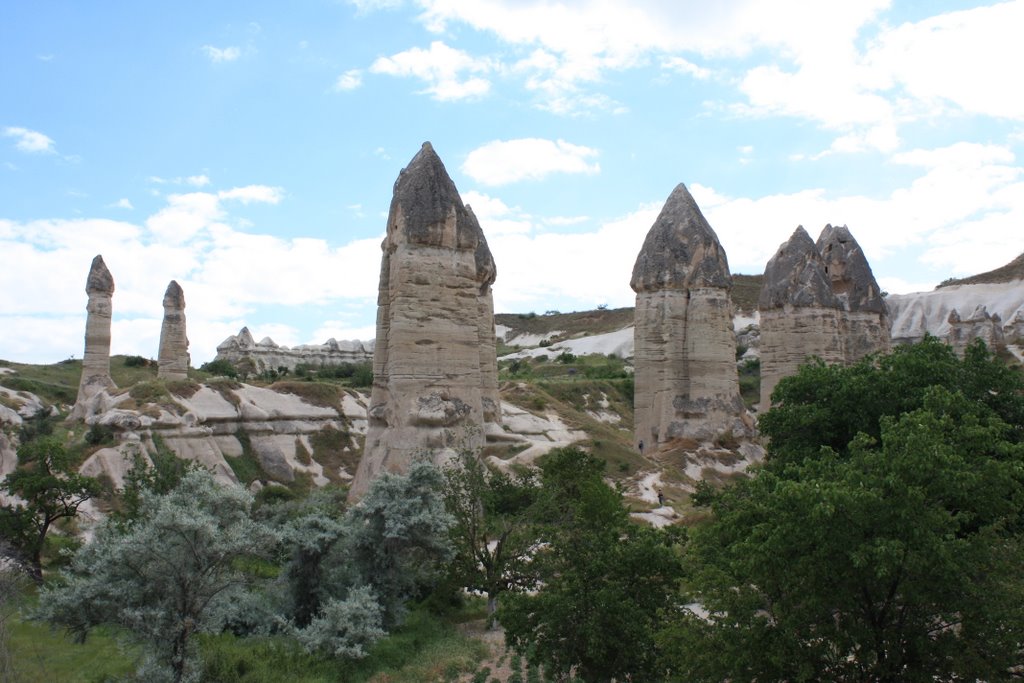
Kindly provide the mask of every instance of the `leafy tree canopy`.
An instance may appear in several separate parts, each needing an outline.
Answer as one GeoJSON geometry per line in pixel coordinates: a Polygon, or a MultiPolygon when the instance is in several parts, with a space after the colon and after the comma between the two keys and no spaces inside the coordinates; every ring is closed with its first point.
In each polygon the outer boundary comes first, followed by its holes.
{"type": "Polygon", "coordinates": [[[89,499],[100,494],[102,490],[98,480],[78,474],[75,470],[73,457],[56,437],[48,436],[34,439],[22,445],[18,450],[18,468],[5,478],[3,485],[9,495],[16,496],[21,502],[0,507],[0,535],[7,540],[29,561],[37,581],[42,579],[41,556],[47,534],[52,525],[60,519],[75,517],[80,506],[89,499]]]}
{"type": "Polygon", "coordinates": [[[1021,423],[1007,421],[1022,413],[1021,380],[976,345],[962,362],[932,339],[884,358],[847,368],[804,367],[793,380],[780,383],[781,404],[763,418],[771,434],[772,459],[752,477],[711,496],[714,518],[693,533],[690,556],[693,596],[703,609],[680,610],[659,638],[675,680],[908,681],[1009,679],[1012,668],[1021,666],[1024,637],[1024,584],[1019,573],[1024,560],[1024,446],[1020,438],[1021,423]]]}
{"type": "Polygon", "coordinates": [[[239,569],[241,559],[267,556],[275,541],[273,533],[250,517],[251,496],[241,488],[219,486],[208,472],[189,471],[172,491],[163,495],[144,491],[140,515],[126,525],[104,524],[98,528],[95,538],[75,555],[63,585],[46,588],[40,594],[39,616],[84,637],[89,629],[100,624],[118,624],[149,647],[154,659],[154,670],[177,682],[187,680],[198,670],[193,635],[198,632],[219,630],[222,618],[242,596],[250,577],[239,569]]]}
{"type": "Polygon", "coordinates": [[[662,611],[674,603],[680,568],[678,554],[668,533],[631,524],[619,493],[602,480],[603,463],[575,447],[553,451],[541,466],[541,488],[537,508],[541,544],[534,558],[540,589],[533,594],[512,593],[498,612],[509,642],[556,675],[566,676],[572,671],[583,681],[638,680],[657,680],[657,660],[654,636],[662,611]]]}
{"type": "Polygon", "coordinates": [[[979,415],[997,416],[1012,428],[1011,441],[1024,441],[1024,376],[993,357],[980,340],[969,346],[963,359],[959,359],[948,345],[929,335],[921,343],[896,347],[890,355],[866,358],[853,366],[827,365],[819,361],[803,366],[797,374],[780,381],[773,395],[775,406],[759,419],[759,429],[768,438],[769,459],[780,463],[816,456],[822,445],[844,455],[857,433],[864,433],[877,440],[881,436],[882,416],[899,416],[922,407],[927,389],[938,386],[960,393],[969,401],[972,412],[979,415]]]}

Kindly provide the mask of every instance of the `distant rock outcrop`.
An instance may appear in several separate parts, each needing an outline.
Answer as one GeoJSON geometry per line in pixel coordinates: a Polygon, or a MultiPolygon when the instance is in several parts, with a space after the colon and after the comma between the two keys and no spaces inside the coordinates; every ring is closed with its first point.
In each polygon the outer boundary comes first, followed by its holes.
{"type": "Polygon", "coordinates": [[[760,318],[761,394],[760,409],[765,410],[771,406],[771,395],[780,379],[795,374],[799,366],[813,355],[829,363],[841,363],[845,361],[841,317],[842,305],[833,292],[831,277],[826,273],[825,263],[815,243],[801,225],[796,229],[788,241],[781,245],[766,267],[759,303],[760,318]]]}
{"type": "Polygon", "coordinates": [[[891,295],[886,299],[892,320],[892,338],[894,343],[912,343],[920,340],[927,333],[945,340],[951,340],[952,328],[949,318],[955,309],[959,318],[964,311],[971,311],[970,319],[974,318],[973,312],[983,305],[988,314],[997,315],[1006,322],[1003,327],[1003,339],[1009,346],[1024,342],[1024,280],[1012,280],[1007,282],[969,284],[944,286],[933,291],[898,295],[891,295]]]}
{"type": "Polygon", "coordinates": [[[952,309],[947,319],[949,326],[947,340],[950,345],[959,356],[963,356],[967,347],[977,339],[981,339],[989,349],[997,349],[1005,346],[1004,331],[1001,318],[998,313],[990,314],[985,305],[978,305],[967,318],[962,318],[956,308],[952,309]]]}
{"type": "Polygon", "coordinates": [[[725,252],[688,190],[682,183],[674,189],[649,232],[633,268],[631,286],[636,293],[634,340],[635,392],[635,439],[652,447],[676,438],[710,439],[728,432],[738,436],[753,433],[753,423],[740,397],[735,358],[735,343],[730,297],[731,279],[725,252]]]}
{"type": "Polygon", "coordinates": [[[112,296],[114,292],[114,281],[101,255],[97,255],[92,262],[86,285],[86,292],[88,296],[84,352],[81,378],[77,398],[72,413],[72,418],[84,418],[97,412],[101,407],[97,405],[108,390],[116,388],[110,374],[110,357],[112,306],[112,296]]]}
{"type": "Polygon", "coordinates": [[[187,337],[185,311],[185,301],[183,291],[178,283],[172,279],[167,288],[163,300],[164,313],[159,344],[158,363],[158,378],[168,380],[180,380],[187,379],[190,362],[188,351],[189,342],[187,337]]]}
{"type": "Polygon", "coordinates": [[[384,242],[379,289],[373,389],[368,415],[369,429],[363,456],[350,495],[359,499],[382,471],[404,472],[415,456],[430,452],[437,461],[448,458],[456,448],[482,446],[486,432],[485,416],[497,419],[495,340],[490,288],[497,272],[478,220],[462,201],[441,160],[427,142],[396,179],[384,242]]]}
{"type": "Polygon", "coordinates": [[[301,364],[313,366],[334,366],[346,363],[359,363],[371,361],[373,357],[374,341],[345,340],[339,341],[332,338],[319,345],[280,346],[268,337],[257,343],[247,327],[243,327],[237,335],[230,336],[217,346],[216,360],[224,360],[246,372],[257,374],[270,370],[277,370],[283,367],[292,372],[301,364]]]}
{"type": "Polygon", "coordinates": [[[886,303],[868,262],[860,246],[846,226],[836,227],[827,224],[819,237],[816,245],[824,260],[825,272],[830,278],[832,289],[841,307],[841,324],[845,361],[851,364],[872,353],[889,351],[890,345],[890,323],[886,303]]]}

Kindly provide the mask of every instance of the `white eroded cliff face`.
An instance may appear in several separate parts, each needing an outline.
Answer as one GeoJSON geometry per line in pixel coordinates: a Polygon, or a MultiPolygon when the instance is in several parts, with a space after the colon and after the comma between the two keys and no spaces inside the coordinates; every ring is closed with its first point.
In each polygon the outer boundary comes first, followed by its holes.
{"type": "MultiPolygon", "coordinates": [[[[951,313],[955,310],[961,318],[972,319],[981,306],[989,317],[985,323],[991,326],[991,316],[998,315],[1002,323],[1004,340],[1009,344],[1019,344],[1024,334],[1024,279],[1001,283],[953,285],[926,292],[897,295],[891,295],[886,298],[892,320],[892,337],[894,342],[906,343],[920,340],[927,333],[942,339],[949,339],[951,326],[949,321],[951,313]]],[[[984,316],[978,316],[979,321],[984,320],[984,316]]]]}
{"type": "Polygon", "coordinates": [[[396,180],[383,250],[379,289],[373,385],[365,450],[349,496],[360,499],[376,476],[385,471],[404,472],[415,457],[426,455],[441,463],[461,448],[478,449],[484,444],[487,420],[500,420],[496,402],[497,378],[491,287],[497,271],[476,216],[466,208],[437,154],[427,142],[396,180]]]}
{"type": "Polygon", "coordinates": [[[634,314],[635,420],[635,441],[654,446],[678,438],[710,439],[727,432],[740,436],[753,434],[753,421],[746,411],[740,397],[735,360],[735,341],[729,292],[731,280],[724,250],[685,186],[680,183],[671,194],[647,236],[635,263],[631,284],[637,295],[634,314]]]}

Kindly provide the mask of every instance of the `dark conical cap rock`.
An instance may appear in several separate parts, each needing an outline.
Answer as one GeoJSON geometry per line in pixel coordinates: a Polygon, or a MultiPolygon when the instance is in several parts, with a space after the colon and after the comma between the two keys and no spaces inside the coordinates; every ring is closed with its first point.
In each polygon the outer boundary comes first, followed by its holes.
{"type": "Polygon", "coordinates": [[[801,225],[794,232],[788,241],[782,244],[767,264],[758,306],[761,311],[782,308],[787,304],[799,307],[840,308],[839,301],[833,293],[830,280],[825,270],[825,263],[816,245],[801,225]]]}
{"type": "Polygon", "coordinates": [[[833,291],[848,311],[866,311],[876,313],[887,313],[887,307],[871,268],[860,246],[846,225],[840,227],[827,224],[819,237],[816,245],[823,258],[827,274],[830,278],[833,291]]]}
{"type": "Polygon", "coordinates": [[[401,172],[395,183],[388,221],[388,241],[393,246],[402,243],[475,251],[479,281],[493,281],[495,272],[493,261],[481,228],[474,214],[464,205],[455,185],[448,174],[441,160],[429,142],[425,142],[421,149],[401,172]]]}
{"type": "Polygon", "coordinates": [[[183,290],[175,280],[171,280],[166,290],[163,301],[163,305],[170,308],[181,309],[185,309],[185,302],[183,290]]]}
{"type": "Polygon", "coordinates": [[[93,259],[87,280],[86,289],[86,294],[102,293],[113,294],[115,288],[113,278],[107,267],[101,255],[97,255],[93,259]]]}
{"type": "Polygon", "coordinates": [[[726,255],[717,237],[684,184],[679,184],[672,192],[648,233],[635,263],[630,285],[636,292],[699,287],[731,288],[731,280],[726,255]]]}
{"type": "Polygon", "coordinates": [[[471,206],[466,205],[466,209],[473,223],[475,223],[479,232],[479,237],[477,247],[475,251],[475,259],[477,275],[475,279],[484,287],[489,286],[494,283],[496,276],[496,266],[485,237],[471,206]]]}

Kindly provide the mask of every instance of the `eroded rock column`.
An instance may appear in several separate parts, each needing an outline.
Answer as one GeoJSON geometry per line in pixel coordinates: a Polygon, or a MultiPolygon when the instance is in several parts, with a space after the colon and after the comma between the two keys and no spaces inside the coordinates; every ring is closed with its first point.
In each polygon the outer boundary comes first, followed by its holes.
{"type": "Polygon", "coordinates": [[[490,287],[497,272],[478,221],[464,203],[431,144],[426,143],[396,180],[389,216],[381,266],[374,365],[374,383],[368,412],[369,426],[362,458],[349,497],[359,499],[366,491],[371,481],[383,471],[403,472],[417,456],[444,462],[459,448],[475,449],[483,446],[488,403],[497,403],[497,380],[490,287]]]}
{"type": "Polygon", "coordinates": [[[78,393],[71,417],[83,419],[97,412],[97,403],[101,393],[116,387],[110,375],[110,354],[112,311],[112,296],[114,292],[114,281],[101,255],[97,255],[92,262],[86,285],[86,292],[88,296],[85,341],[82,371],[78,393]]]}
{"type": "Polygon", "coordinates": [[[832,290],[832,282],[825,270],[825,263],[815,243],[801,225],[787,242],[781,245],[766,267],[759,303],[761,335],[761,412],[771,406],[771,395],[780,379],[795,374],[799,366],[813,356],[830,363],[844,363],[845,355],[841,325],[841,305],[832,290]]]}
{"type": "Polygon", "coordinates": [[[636,294],[634,338],[635,392],[634,408],[636,441],[650,448],[676,438],[707,440],[728,432],[741,437],[753,432],[753,424],[740,397],[735,358],[735,347],[730,298],[731,278],[724,250],[684,184],[676,187],[647,235],[634,267],[631,284],[636,294]]]}
{"type": "Polygon", "coordinates": [[[188,351],[189,344],[186,332],[185,303],[183,291],[179,284],[172,279],[167,288],[163,300],[164,313],[159,346],[158,365],[158,378],[168,380],[182,380],[187,379],[190,362],[188,351]]]}
{"type": "Polygon", "coordinates": [[[846,363],[851,364],[870,354],[887,352],[891,347],[889,314],[885,300],[862,249],[846,226],[838,227],[826,225],[818,239],[816,246],[821,254],[834,293],[841,307],[841,325],[846,363]]]}

